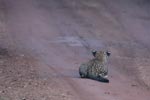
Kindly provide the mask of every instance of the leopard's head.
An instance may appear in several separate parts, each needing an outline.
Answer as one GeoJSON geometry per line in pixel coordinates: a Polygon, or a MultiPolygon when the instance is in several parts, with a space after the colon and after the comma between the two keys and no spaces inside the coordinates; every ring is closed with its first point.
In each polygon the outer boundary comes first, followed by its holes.
{"type": "Polygon", "coordinates": [[[107,58],[112,54],[108,51],[104,51],[100,50],[102,51],[92,51],[92,53],[95,58],[96,59],[100,61],[105,63],[106,61],[107,63],[107,58]]]}

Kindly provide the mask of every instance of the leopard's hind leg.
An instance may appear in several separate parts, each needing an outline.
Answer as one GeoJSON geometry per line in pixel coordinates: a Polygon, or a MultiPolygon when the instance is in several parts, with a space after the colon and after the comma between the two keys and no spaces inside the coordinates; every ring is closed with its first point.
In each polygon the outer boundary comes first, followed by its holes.
{"type": "Polygon", "coordinates": [[[81,78],[87,78],[87,66],[84,64],[82,64],[79,68],[79,73],[81,78]]]}

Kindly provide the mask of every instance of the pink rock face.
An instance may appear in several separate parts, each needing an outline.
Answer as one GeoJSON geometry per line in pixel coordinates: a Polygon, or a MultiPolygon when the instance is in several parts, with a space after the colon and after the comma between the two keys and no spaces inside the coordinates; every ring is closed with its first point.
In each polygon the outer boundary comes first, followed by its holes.
{"type": "MultiPolygon", "coordinates": [[[[65,90],[67,94],[60,96],[59,100],[66,100],[70,98],[73,100],[149,100],[150,96],[150,92],[148,89],[150,86],[150,52],[149,54],[150,45],[149,41],[150,37],[150,17],[149,8],[150,2],[147,0],[81,0],[0,0],[1,9],[0,12],[4,12],[3,21],[0,20],[0,28],[2,24],[6,30],[2,33],[5,33],[3,40],[1,44],[8,46],[9,49],[14,49],[19,52],[24,52],[37,59],[37,64],[41,66],[36,69],[38,73],[38,77],[42,79],[48,79],[51,77],[58,82],[50,81],[56,89],[65,90]],[[98,50],[102,49],[111,51],[111,56],[108,63],[109,68],[109,72],[108,77],[110,80],[110,84],[104,84],[93,80],[87,79],[83,79],[79,78],[78,69],[80,64],[87,61],[92,57],[90,52],[94,49],[98,50]]],[[[47,92],[41,90],[41,94],[42,93],[46,95],[47,92]]],[[[18,98],[23,92],[18,92],[18,98]]],[[[38,100],[43,100],[37,96],[38,100]]],[[[53,99],[58,100],[58,98],[53,99]]],[[[46,96],[44,99],[46,100],[46,96]]],[[[57,92],[60,93],[61,91],[57,92]]]]}

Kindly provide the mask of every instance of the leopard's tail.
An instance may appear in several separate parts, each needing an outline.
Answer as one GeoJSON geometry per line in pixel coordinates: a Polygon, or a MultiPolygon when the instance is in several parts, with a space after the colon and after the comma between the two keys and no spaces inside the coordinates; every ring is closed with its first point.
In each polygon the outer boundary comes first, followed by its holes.
{"type": "Polygon", "coordinates": [[[97,77],[93,79],[99,81],[101,82],[108,83],[109,83],[109,79],[102,77],[97,77]]]}

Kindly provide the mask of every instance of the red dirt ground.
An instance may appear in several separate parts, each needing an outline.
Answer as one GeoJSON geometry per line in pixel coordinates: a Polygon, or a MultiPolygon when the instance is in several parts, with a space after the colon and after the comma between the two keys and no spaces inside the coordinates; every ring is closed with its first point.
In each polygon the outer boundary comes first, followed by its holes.
{"type": "Polygon", "coordinates": [[[148,0],[94,0],[0,0],[0,81],[0,100],[149,100],[150,96],[149,86],[150,87],[150,46],[149,42],[150,36],[150,11],[149,7],[150,3],[148,0]],[[82,79],[79,77],[78,70],[80,64],[92,58],[91,52],[94,48],[97,50],[102,49],[111,51],[112,54],[109,60],[109,75],[110,83],[107,84],[88,79],[82,79]]]}

